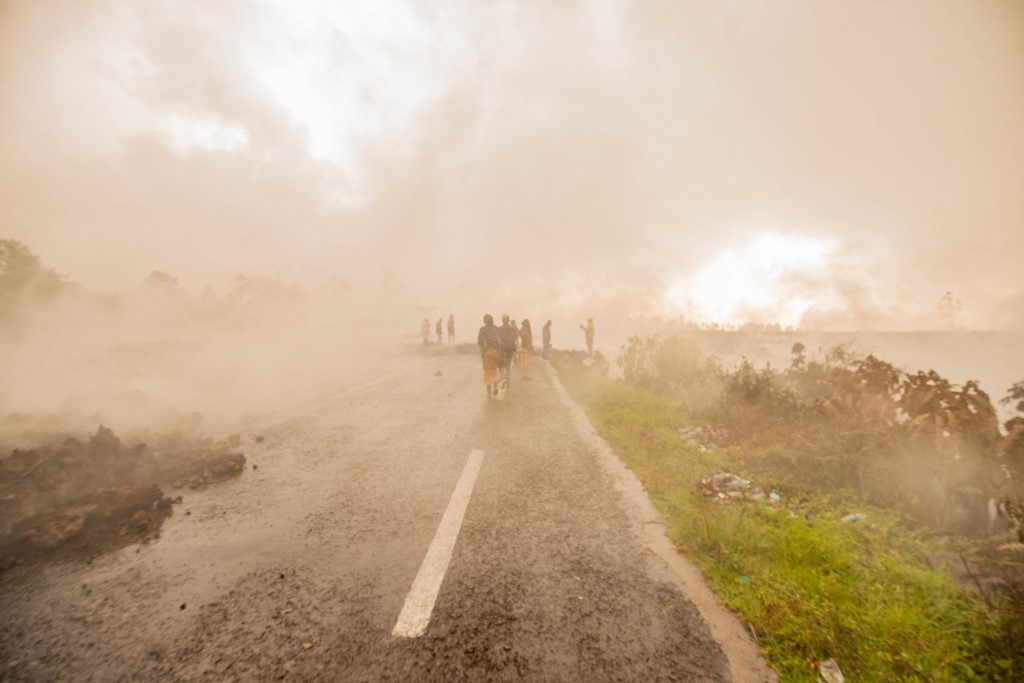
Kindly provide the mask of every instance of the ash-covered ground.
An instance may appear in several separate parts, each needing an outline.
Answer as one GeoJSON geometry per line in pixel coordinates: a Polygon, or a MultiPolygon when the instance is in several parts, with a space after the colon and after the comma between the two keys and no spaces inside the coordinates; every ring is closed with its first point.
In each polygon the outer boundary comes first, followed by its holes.
{"type": "Polygon", "coordinates": [[[32,436],[40,444],[32,448],[13,448],[0,459],[0,571],[27,562],[43,562],[73,556],[88,558],[132,543],[146,542],[159,535],[163,522],[182,499],[183,491],[192,490],[241,474],[247,462],[238,436],[219,441],[169,434],[156,437],[150,442],[125,443],[110,429],[102,425],[88,438],[55,434],[32,436]]]}

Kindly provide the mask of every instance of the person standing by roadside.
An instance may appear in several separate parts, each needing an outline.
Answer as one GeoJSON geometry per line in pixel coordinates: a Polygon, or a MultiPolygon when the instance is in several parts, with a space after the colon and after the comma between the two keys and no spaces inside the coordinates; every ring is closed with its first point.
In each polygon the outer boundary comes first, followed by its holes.
{"type": "Polygon", "coordinates": [[[454,336],[455,332],[455,325],[454,314],[452,313],[449,317],[447,321],[447,340],[449,344],[453,343],[454,336]]]}
{"type": "Polygon", "coordinates": [[[497,395],[498,391],[498,385],[501,380],[500,368],[502,361],[502,339],[499,330],[495,327],[493,317],[489,314],[485,314],[483,318],[484,324],[478,332],[478,344],[481,350],[481,355],[484,381],[489,399],[497,395]]]}
{"type": "Polygon", "coordinates": [[[528,319],[523,319],[520,328],[520,344],[518,352],[519,362],[523,379],[530,379],[529,374],[530,359],[534,352],[532,341],[532,330],[531,325],[528,319]]]}
{"type": "Polygon", "coordinates": [[[503,362],[500,367],[504,388],[508,389],[510,385],[510,372],[511,364],[517,349],[517,332],[510,324],[510,318],[507,313],[502,315],[502,324],[499,330],[502,341],[502,346],[503,362]]]}
{"type": "Polygon", "coordinates": [[[552,321],[548,320],[542,329],[543,355],[543,359],[548,360],[551,348],[551,329],[552,321]]]}
{"type": "Polygon", "coordinates": [[[593,344],[595,333],[595,326],[592,317],[588,317],[586,326],[580,324],[580,328],[584,333],[587,347],[588,357],[593,357],[593,344]]]}
{"type": "Polygon", "coordinates": [[[438,318],[435,326],[435,330],[437,339],[437,344],[441,344],[443,341],[443,318],[438,318]]]}

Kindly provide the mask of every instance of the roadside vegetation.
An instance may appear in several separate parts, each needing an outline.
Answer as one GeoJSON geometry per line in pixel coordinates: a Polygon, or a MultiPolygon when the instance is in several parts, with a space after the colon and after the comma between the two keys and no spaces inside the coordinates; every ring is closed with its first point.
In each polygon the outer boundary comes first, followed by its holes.
{"type": "Polygon", "coordinates": [[[1008,681],[1024,679],[1024,554],[1018,486],[1024,470],[1024,382],[1011,387],[1004,401],[1019,413],[1001,428],[992,401],[975,382],[955,386],[934,372],[907,372],[878,358],[835,347],[810,358],[802,344],[794,344],[791,364],[786,369],[760,368],[745,360],[729,371],[687,337],[632,339],[617,361],[625,379],[609,379],[600,361],[588,370],[570,353],[553,359],[563,384],[588,413],[596,428],[635,472],[666,519],[673,541],[698,563],[718,598],[744,618],[766,657],[784,681],[817,681],[820,662],[834,658],[849,681],[1008,681]]]}

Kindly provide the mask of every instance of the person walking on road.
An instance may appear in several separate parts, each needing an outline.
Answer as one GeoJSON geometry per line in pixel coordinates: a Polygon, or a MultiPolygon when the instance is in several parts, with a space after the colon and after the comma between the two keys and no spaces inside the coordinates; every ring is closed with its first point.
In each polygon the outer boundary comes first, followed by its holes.
{"type": "Polygon", "coordinates": [[[592,316],[588,317],[586,326],[580,324],[580,329],[584,332],[587,349],[588,357],[593,357],[593,344],[595,333],[595,328],[592,316]]]}
{"type": "Polygon", "coordinates": [[[551,347],[551,329],[552,321],[548,320],[542,329],[543,355],[543,359],[547,360],[549,358],[551,347]]]}
{"type": "Polygon", "coordinates": [[[437,344],[441,344],[443,341],[443,318],[438,318],[436,324],[435,329],[437,340],[437,344]]]}
{"type": "Polygon", "coordinates": [[[531,325],[528,319],[523,319],[520,328],[520,344],[518,352],[518,359],[523,379],[530,379],[529,374],[530,359],[534,352],[532,341],[532,330],[531,325]]]}
{"type": "Polygon", "coordinates": [[[509,325],[513,326],[511,331],[515,333],[515,353],[512,354],[512,359],[509,363],[510,368],[519,362],[519,327],[515,321],[509,321],[509,325]]]}
{"type": "Polygon", "coordinates": [[[429,345],[430,328],[430,324],[429,319],[425,318],[422,323],[421,328],[421,332],[423,344],[425,346],[429,345]]]}
{"type": "Polygon", "coordinates": [[[514,319],[510,319],[510,325],[513,330],[516,348],[511,357],[509,367],[510,373],[512,367],[518,364],[519,360],[519,352],[518,352],[520,341],[520,332],[517,321],[514,319]]]}
{"type": "Polygon", "coordinates": [[[447,340],[449,344],[453,343],[454,336],[455,332],[455,325],[454,314],[452,313],[449,317],[447,321],[447,340]]]}
{"type": "Polygon", "coordinates": [[[517,332],[511,325],[508,313],[502,315],[502,324],[499,330],[502,341],[502,348],[503,360],[500,370],[504,388],[508,389],[510,385],[510,368],[517,349],[517,332]]]}
{"type": "Polygon", "coordinates": [[[493,317],[489,314],[485,314],[483,318],[484,324],[478,332],[478,345],[480,346],[484,381],[487,391],[488,399],[498,395],[498,386],[501,380],[500,368],[502,361],[502,341],[501,334],[494,324],[493,317]]]}

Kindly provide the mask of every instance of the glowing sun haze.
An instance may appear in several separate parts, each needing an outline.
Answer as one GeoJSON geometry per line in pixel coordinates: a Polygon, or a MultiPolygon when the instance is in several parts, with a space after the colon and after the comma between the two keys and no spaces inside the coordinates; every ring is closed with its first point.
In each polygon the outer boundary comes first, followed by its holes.
{"type": "Polygon", "coordinates": [[[668,293],[670,302],[686,313],[689,319],[714,323],[736,325],[748,322],[777,323],[783,326],[798,325],[806,312],[814,306],[829,308],[840,304],[832,291],[808,288],[808,284],[825,278],[831,266],[830,259],[839,245],[833,238],[782,234],[770,228],[755,234],[739,249],[725,249],[691,275],[672,286],[668,293]]]}
{"type": "Polygon", "coordinates": [[[947,290],[964,302],[958,321],[968,327],[1024,327],[1024,4],[1018,1],[854,3],[839,0],[592,2],[416,2],[412,0],[201,2],[126,0],[57,3],[5,0],[0,12],[0,237],[19,239],[59,271],[93,289],[133,287],[157,268],[178,277],[186,288],[223,287],[238,273],[270,276],[314,290],[342,281],[352,297],[363,297],[393,275],[412,312],[419,307],[538,310],[566,316],[682,315],[707,322],[769,322],[825,328],[908,328],[941,325],[935,306],[947,290]]]}

